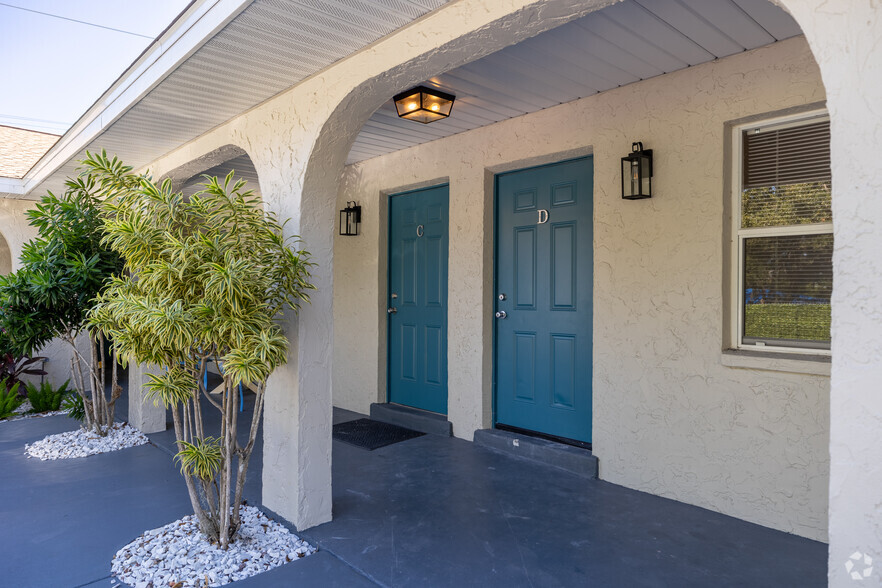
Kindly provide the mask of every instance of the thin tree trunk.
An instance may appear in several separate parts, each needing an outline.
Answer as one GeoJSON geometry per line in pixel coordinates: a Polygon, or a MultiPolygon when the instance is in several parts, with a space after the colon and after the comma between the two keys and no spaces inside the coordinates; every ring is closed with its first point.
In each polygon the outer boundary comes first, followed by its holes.
{"type": "Polygon", "coordinates": [[[224,450],[221,472],[219,504],[220,504],[220,517],[221,527],[220,532],[222,549],[226,550],[229,545],[230,515],[230,508],[231,454],[232,408],[231,379],[225,375],[224,380],[224,412],[222,441],[224,450]]]}
{"type": "MultiPolygon", "coordinates": [[[[98,408],[96,398],[95,387],[95,375],[90,373],[89,377],[91,398],[92,402],[92,417],[96,427],[100,426],[100,422],[97,413],[98,408]]],[[[95,352],[94,343],[90,337],[89,342],[90,363],[94,366],[95,358],[95,352]]]]}
{"type": "Polygon", "coordinates": [[[71,357],[71,367],[78,391],[84,403],[84,422],[86,429],[94,430],[95,424],[92,415],[93,414],[92,399],[88,397],[85,388],[85,382],[80,357],[71,357]]]}
{"type": "Polygon", "coordinates": [[[113,423],[115,416],[115,404],[118,398],[121,396],[122,390],[118,383],[118,365],[115,352],[111,348],[111,360],[112,364],[111,369],[111,398],[107,408],[109,422],[113,423]]]}
{"type": "Polygon", "coordinates": [[[259,428],[265,396],[265,383],[260,383],[256,394],[248,442],[244,448],[238,447],[237,441],[238,467],[236,482],[233,518],[233,527],[238,530],[240,523],[240,512],[239,507],[242,501],[242,496],[244,489],[244,485],[251,456],[259,428]]]}
{"type": "MultiPolygon", "coordinates": [[[[192,478],[189,474],[184,473],[184,477],[192,507],[202,530],[210,540],[218,541],[218,529],[209,516],[207,517],[199,500],[197,491],[192,478]]],[[[175,431],[178,442],[178,451],[185,449],[181,443],[182,435],[182,427],[181,418],[178,407],[173,407],[172,409],[175,431]]]]}

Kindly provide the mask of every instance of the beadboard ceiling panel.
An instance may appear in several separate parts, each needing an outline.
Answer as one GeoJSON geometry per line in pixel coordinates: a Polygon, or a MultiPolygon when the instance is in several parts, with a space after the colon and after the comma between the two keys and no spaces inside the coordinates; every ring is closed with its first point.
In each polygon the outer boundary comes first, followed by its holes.
{"type": "MultiPolygon", "coordinates": [[[[778,41],[802,33],[796,23],[780,9],[765,0],[626,0],[469,64],[431,78],[425,83],[458,96],[451,118],[427,125],[398,118],[391,100],[374,113],[353,144],[347,162],[352,163],[455,134],[778,41]]],[[[107,149],[138,168],[234,117],[369,44],[446,4],[448,0],[254,0],[91,142],[86,150],[107,149]]],[[[28,195],[36,199],[47,190],[58,190],[86,151],[82,150],[28,195]]]]}
{"type": "Polygon", "coordinates": [[[374,114],[359,134],[348,157],[348,163],[352,163],[584,97],[617,87],[763,46],[801,34],[798,24],[781,9],[766,0],[626,0],[481,59],[428,80],[424,84],[455,95],[456,101],[450,118],[426,125],[398,118],[391,100],[374,114]]]}
{"type": "Polygon", "coordinates": [[[36,199],[47,190],[60,190],[65,177],[72,175],[86,151],[105,149],[119,156],[128,164],[138,168],[266,100],[335,62],[397,30],[429,12],[446,4],[447,0],[255,0],[86,147],[28,195],[36,199]]]}

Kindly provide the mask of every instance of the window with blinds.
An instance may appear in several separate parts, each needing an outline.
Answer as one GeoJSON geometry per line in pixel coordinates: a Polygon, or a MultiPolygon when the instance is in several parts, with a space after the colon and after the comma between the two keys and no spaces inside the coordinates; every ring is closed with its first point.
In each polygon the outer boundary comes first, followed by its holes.
{"type": "Polygon", "coordinates": [[[740,131],[741,172],[739,198],[740,221],[738,235],[739,301],[739,346],[807,350],[830,349],[830,302],[832,291],[832,255],[833,245],[831,203],[830,138],[829,120],[814,119],[774,126],[756,126],[740,131]]]}

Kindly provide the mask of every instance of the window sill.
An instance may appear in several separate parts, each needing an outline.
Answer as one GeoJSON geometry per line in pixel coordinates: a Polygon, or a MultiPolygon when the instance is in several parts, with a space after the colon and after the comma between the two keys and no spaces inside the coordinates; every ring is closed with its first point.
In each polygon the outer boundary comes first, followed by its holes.
{"type": "Polygon", "coordinates": [[[799,354],[762,351],[736,350],[729,349],[722,352],[722,365],[733,368],[754,369],[811,375],[830,376],[831,362],[830,356],[824,355],[805,355],[799,354]]]}

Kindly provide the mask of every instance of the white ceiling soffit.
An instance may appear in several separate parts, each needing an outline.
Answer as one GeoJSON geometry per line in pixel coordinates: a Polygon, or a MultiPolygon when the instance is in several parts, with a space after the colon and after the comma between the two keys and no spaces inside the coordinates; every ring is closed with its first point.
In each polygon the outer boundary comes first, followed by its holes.
{"type": "Polygon", "coordinates": [[[449,0],[253,0],[201,0],[194,3],[62,138],[25,178],[26,197],[37,198],[47,190],[59,190],[67,176],[73,175],[86,150],[106,149],[137,169],[273,96],[326,67],[444,5],[449,0]],[[186,45],[181,39],[192,29],[190,36],[200,42],[190,50],[178,49],[179,64],[160,62],[173,44],[186,45]],[[122,105],[118,99],[129,81],[141,93],[122,105]],[[154,63],[163,65],[155,75],[171,71],[169,75],[145,82],[144,72],[154,63]],[[211,26],[220,28],[215,35],[211,26]]]}
{"type": "Polygon", "coordinates": [[[799,25],[781,9],[766,0],[626,0],[431,79],[427,84],[456,95],[456,100],[450,118],[426,125],[398,118],[391,100],[373,115],[359,134],[348,157],[349,164],[588,96],[617,87],[763,46],[801,34],[799,25]]]}

